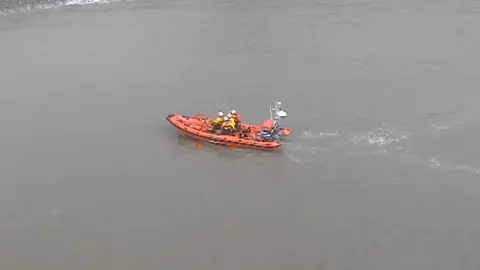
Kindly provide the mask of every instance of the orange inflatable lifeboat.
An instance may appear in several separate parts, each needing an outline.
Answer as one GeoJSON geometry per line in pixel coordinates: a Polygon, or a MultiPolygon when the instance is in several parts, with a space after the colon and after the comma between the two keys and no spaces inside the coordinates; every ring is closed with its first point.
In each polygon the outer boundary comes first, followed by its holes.
{"type": "Polygon", "coordinates": [[[280,109],[281,102],[276,102],[274,108],[270,107],[270,118],[266,120],[262,125],[257,125],[241,123],[238,131],[228,134],[216,134],[212,129],[211,119],[206,117],[192,116],[187,116],[179,114],[170,114],[165,118],[183,134],[194,139],[220,145],[259,149],[275,149],[281,147],[283,138],[291,134],[291,129],[279,127],[279,120],[286,117],[286,112],[280,109]]]}

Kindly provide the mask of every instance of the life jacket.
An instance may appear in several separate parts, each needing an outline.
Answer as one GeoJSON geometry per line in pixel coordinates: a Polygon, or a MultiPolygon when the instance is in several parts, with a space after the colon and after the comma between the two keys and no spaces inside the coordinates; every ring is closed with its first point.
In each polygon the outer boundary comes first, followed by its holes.
{"type": "Polygon", "coordinates": [[[215,125],[219,124],[224,120],[220,117],[218,117],[212,121],[212,124],[215,125]]]}
{"type": "Polygon", "coordinates": [[[234,129],[235,126],[232,118],[230,118],[229,121],[227,121],[223,122],[221,128],[224,129],[234,129]]]}

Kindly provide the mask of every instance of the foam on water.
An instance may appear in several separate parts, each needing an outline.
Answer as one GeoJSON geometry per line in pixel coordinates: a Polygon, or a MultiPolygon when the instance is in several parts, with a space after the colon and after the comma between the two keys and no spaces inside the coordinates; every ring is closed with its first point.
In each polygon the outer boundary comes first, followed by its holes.
{"type": "Polygon", "coordinates": [[[315,154],[316,153],[320,151],[332,151],[332,149],[327,148],[319,146],[310,146],[299,144],[285,144],[285,146],[288,150],[296,152],[306,152],[315,154]]]}
{"type": "Polygon", "coordinates": [[[463,164],[457,165],[446,162],[441,162],[436,159],[436,158],[432,157],[427,162],[423,162],[426,163],[424,164],[433,168],[438,168],[443,170],[452,171],[458,171],[476,174],[480,176],[480,168],[467,165],[463,164]]]}
{"type": "Polygon", "coordinates": [[[315,133],[314,131],[310,130],[305,130],[307,131],[303,131],[302,134],[297,138],[312,139],[327,137],[337,137],[341,135],[337,132],[321,132],[315,133]]]}
{"type": "Polygon", "coordinates": [[[375,130],[357,135],[352,135],[351,140],[356,144],[363,144],[371,146],[374,145],[380,146],[394,144],[398,144],[402,141],[408,139],[408,135],[392,135],[390,131],[383,128],[377,128],[375,130]]]}
{"type": "Polygon", "coordinates": [[[309,140],[316,139],[333,138],[337,138],[337,142],[344,141],[348,141],[352,142],[356,145],[366,145],[370,146],[375,145],[381,146],[384,145],[397,144],[409,138],[409,135],[403,134],[391,134],[395,132],[393,132],[385,128],[377,128],[372,131],[367,131],[352,135],[343,135],[338,132],[316,132],[309,130],[303,131],[301,135],[295,138],[301,139],[305,139],[309,140]]]}
{"type": "Polygon", "coordinates": [[[38,1],[29,2],[31,1],[17,3],[10,6],[0,6],[0,15],[7,15],[19,12],[39,10],[46,10],[64,7],[69,6],[76,6],[98,4],[107,4],[121,1],[123,0],[68,0],[66,1],[52,1],[42,2],[38,1]]]}

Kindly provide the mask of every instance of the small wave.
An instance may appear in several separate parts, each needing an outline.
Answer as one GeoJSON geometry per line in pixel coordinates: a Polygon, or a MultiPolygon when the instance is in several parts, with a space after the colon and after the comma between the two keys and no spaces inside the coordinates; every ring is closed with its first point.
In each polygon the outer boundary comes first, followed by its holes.
{"type": "Polygon", "coordinates": [[[480,175],[480,168],[474,168],[467,165],[459,165],[455,166],[456,171],[457,170],[473,173],[479,175],[480,175]]]}
{"type": "Polygon", "coordinates": [[[97,4],[106,4],[114,2],[118,2],[120,0],[73,0],[65,2],[64,6],[79,5],[97,4]]]}
{"type": "MultiPolygon", "coordinates": [[[[405,135],[392,135],[388,129],[384,128],[378,128],[373,131],[367,132],[363,132],[358,135],[345,136],[345,140],[352,142],[357,145],[366,145],[370,146],[375,145],[379,146],[395,144],[399,144],[400,142],[409,138],[409,136],[405,135]]],[[[306,130],[300,135],[296,138],[307,139],[335,138],[342,137],[339,132],[314,132],[310,130],[306,130]]]]}
{"type": "Polygon", "coordinates": [[[302,132],[302,134],[298,136],[299,138],[310,139],[314,139],[326,137],[337,137],[341,135],[337,132],[325,132],[327,133],[322,132],[318,132],[316,133],[310,130],[309,130],[302,132]]]}
{"type": "Polygon", "coordinates": [[[431,128],[432,129],[436,132],[438,131],[447,130],[452,128],[451,126],[443,125],[442,126],[438,125],[434,125],[430,126],[431,128]]]}
{"type": "Polygon", "coordinates": [[[425,164],[432,168],[437,168],[445,170],[454,171],[459,171],[471,173],[475,174],[480,175],[480,168],[474,167],[467,165],[464,164],[460,165],[454,165],[447,162],[441,162],[434,158],[430,158],[428,162],[425,164]]]}
{"type": "Polygon", "coordinates": [[[412,162],[419,163],[432,169],[435,169],[447,171],[456,171],[473,174],[480,176],[480,167],[473,167],[469,165],[462,164],[458,165],[453,164],[446,161],[441,161],[434,157],[427,159],[423,158],[417,154],[410,153],[406,154],[399,155],[402,157],[412,162]]]}
{"type": "Polygon", "coordinates": [[[476,117],[468,112],[463,111],[459,109],[455,112],[451,111],[441,112],[437,112],[427,113],[424,117],[420,119],[421,125],[424,126],[431,131],[435,132],[439,132],[447,130],[450,130],[454,128],[458,128],[469,124],[473,121],[475,121],[476,117]]]}
{"type": "Polygon", "coordinates": [[[67,1],[44,1],[43,3],[34,1],[28,1],[12,6],[0,7],[0,15],[6,15],[21,12],[36,10],[45,10],[64,7],[67,6],[76,6],[98,4],[107,4],[121,1],[123,0],[69,0],[67,1]]]}
{"type": "Polygon", "coordinates": [[[291,153],[287,153],[288,159],[293,162],[296,163],[321,163],[325,161],[322,159],[310,158],[304,157],[300,157],[291,153]]]}
{"type": "Polygon", "coordinates": [[[331,151],[331,149],[317,146],[307,146],[299,144],[287,144],[285,145],[288,150],[299,152],[306,152],[314,154],[318,152],[319,151],[331,151]]]}
{"type": "Polygon", "coordinates": [[[298,163],[302,162],[301,161],[300,158],[299,158],[294,155],[290,153],[287,153],[288,159],[293,162],[298,163]]]}
{"type": "Polygon", "coordinates": [[[322,152],[327,152],[332,151],[331,149],[319,146],[310,146],[301,144],[293,143],[284,144],[287,151],[287,155],[289,160],[296,163],[319,163],[325,161],[321,158],[326,156],[320,153],[322,152]]]}
{"type": "Polygon", "coordinates": [[[380,146],[393,144],[397,144],[404,140],[408,139],[408,136],[404,135],[396,136],[392,136],[388,130],[379,128],[371,132],[368,132],[364,134],[352,136],[351,139],[355,144],[365,144],[370,146],[375,145],[380,146]]]}
{"type": "Polygon", "coordinates": [[[431,167],[439,167],[441,166],[440,162],[435,159],[436,158],[432,158],[428,161],[428,165],[431,167]]]}

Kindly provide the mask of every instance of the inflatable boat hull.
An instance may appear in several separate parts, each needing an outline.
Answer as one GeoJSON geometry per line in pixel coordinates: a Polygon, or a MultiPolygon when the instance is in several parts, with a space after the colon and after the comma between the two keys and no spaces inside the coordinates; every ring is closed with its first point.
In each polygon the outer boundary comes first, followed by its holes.
{"type": "MultiPolygon", "coordinates": [[[[223,134],[215,134],[209,131],[211,127],[210,123],[212,119],[200,117],[194,117],[177,114],[169,114],[166,118],[178,131],[188,137],[198,140],[214,144],[221,145],[247,148],[258,149],[279,149],[282,145],[280,141],[261,141],[256,139],[256,135],[263,127],[268,126],[268,120],[262,125],[241,124],[241,130],[250,130],[250,132],[246,134],[246,137],[241,137],[239,132],[232,134],[225,135],[223,134]]],[[[292,133],[288,128],[279,128],[283,136],[288,136],[292,133]]]]}

